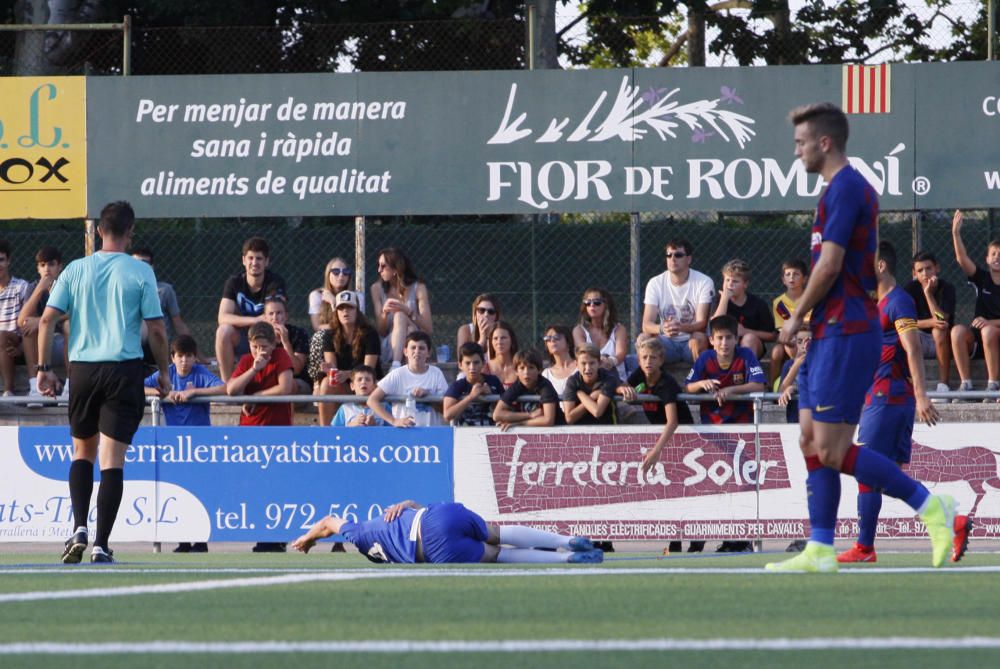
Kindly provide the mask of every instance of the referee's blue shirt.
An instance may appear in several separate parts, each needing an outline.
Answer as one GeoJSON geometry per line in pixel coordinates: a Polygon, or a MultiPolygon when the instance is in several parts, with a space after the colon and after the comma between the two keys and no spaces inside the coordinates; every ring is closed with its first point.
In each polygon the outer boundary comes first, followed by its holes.
{"type": "Polygon", "coordinates": [[[125,253],[117,252],[97,252],[90,256],[71,262],[55,281],[47,305],[67,314],[70,320],[69,360],[84,362],[110,362],[139,359],[143,357],[140,325],[142,321],[163,317],[158,295],[156,278],[151,266],[125,253]]]}

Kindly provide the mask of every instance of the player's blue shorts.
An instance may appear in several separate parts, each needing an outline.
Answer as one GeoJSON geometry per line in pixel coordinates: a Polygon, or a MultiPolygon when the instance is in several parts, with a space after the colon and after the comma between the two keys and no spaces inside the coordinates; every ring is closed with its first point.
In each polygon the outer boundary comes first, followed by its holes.
{"type": "Polygon", "coordinates": [[[915,416],[915,404],[898,404],[878,403],[865,406],[861,416],[858,437],[859,444],[883,455],[897,463],[909,463],[911,455],[912,434],[915,416]]]}
{"type": "Polygon", "coordinates": [[[485,551],[484,543],[488,537],[488,530],[485,521],[477,514],[467,509],[461,503],[442,503],[428,505],[426,512],[422,515],[420,529],[425,561],[429,563],[479,563],[485,551]]]}
{"type": "Polygon", "coordinates": [[[814,339],[808,349],[805,361],[798,372],[799,408],[811,410],[813,420],[822,422],[858,424],[866,393],[870,387],[880,358],[882,337],[880,332],[873,330],[865,333],[814,339]]]}

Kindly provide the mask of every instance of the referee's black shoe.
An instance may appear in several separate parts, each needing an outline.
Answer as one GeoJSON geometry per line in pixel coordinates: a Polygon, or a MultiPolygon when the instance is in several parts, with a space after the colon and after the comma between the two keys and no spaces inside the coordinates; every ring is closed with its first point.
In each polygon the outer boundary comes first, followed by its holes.
{"type": "Polygon", "coordinates": [[[64,551],[60,560],[65,564],[77,564],[81,562],[83,554],[88,544],[88,534],[86,528],[78,528],[75,534],[64,543],[64,551]]]}
{"type": "Polygon", "coordinates": [[[110,548],[106,551],[96,544],[91,553],[91,564],[113,564],[116,562],[113,556],[113,552],[110,548]]]}

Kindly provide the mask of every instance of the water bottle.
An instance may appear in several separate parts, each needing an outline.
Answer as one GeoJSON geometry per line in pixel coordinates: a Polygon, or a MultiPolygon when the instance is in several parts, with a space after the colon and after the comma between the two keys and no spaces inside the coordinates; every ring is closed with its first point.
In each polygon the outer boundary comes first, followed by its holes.
{"type": "Polygon", "coordinates": [[[407,416],[414,420],[414,425],[416,424],[417,412],[416,403],[415,398],[411,395],[407,395],[405,402],[405,409],[404,416],[407,416]]]}
{"type": "Polygon", "coordinates": [[[446,363],[450,361],[450,348],[448,344],[443,344],[437,347],[437,361],[440,363],[446,363]]]}

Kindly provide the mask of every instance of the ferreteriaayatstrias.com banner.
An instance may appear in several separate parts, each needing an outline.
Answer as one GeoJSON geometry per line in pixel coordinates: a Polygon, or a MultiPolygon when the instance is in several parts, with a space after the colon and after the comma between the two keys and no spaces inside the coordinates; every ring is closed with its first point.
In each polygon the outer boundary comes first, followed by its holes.
{"type": "MultiPolygon", "coordinates": [[[[632,539],[795,538],[808,533],[804,461],[798,446],[799,426],[761,425],[758,456],[753,425],[742,426],[679,428],[649,476],[640,471],[644,452],[654,445],[660,429],[644,427],[601,427],[515,430],[510,432],[473,428],[455,431],[455,498],[493,522],[526,524],[562,532],[617,540],[632,539]]],[[[996,439],[996,424],[948,424],[915,429],[910,473],[935,492],[951,494],[958,500],[960,512],[975,515],[974,537],[1000,536],[1000,446],[996,439]]],[[[925,530],[912,510],[900,501],[885,498],[878,535],[885,537],[921,537],[925,530]]],[[[837,535],[844,538],[857,536],[856,483],[844,476],[837,535]]]]}

